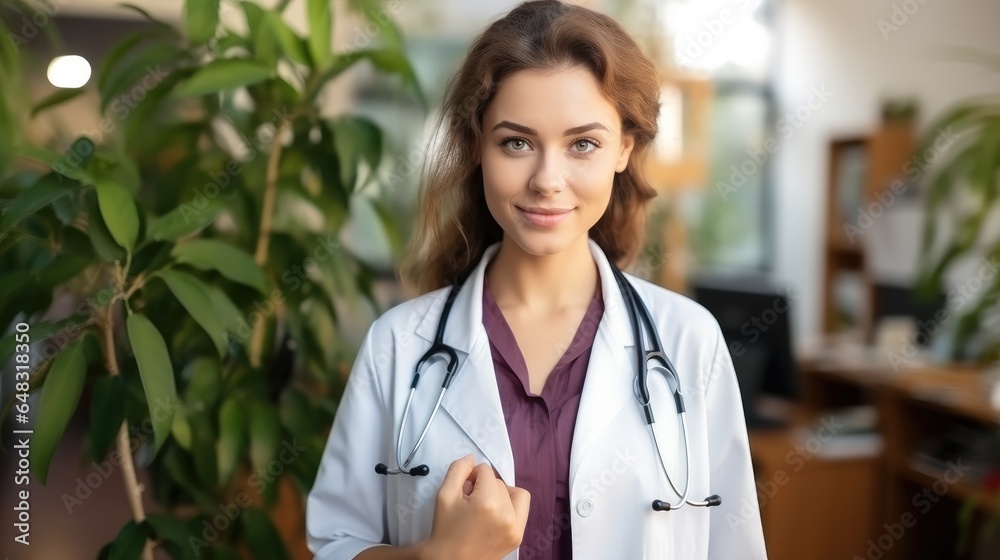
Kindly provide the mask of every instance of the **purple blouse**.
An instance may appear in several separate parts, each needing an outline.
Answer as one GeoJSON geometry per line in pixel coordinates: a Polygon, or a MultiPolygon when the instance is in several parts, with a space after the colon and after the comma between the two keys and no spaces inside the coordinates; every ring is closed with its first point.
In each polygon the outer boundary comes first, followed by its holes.
{"type": "Polygon", "coordinates": [[[576,418],[592,347],[604,310],[602,289],[598,286],[573,340],[548,377],[540,395],[532,394],[526,365],[513,333],[495,300],[484,276],[483,303],[483,323],[489,339],[500,397],[513,454],[516,484],[531,494],[531,504],[526,527],[519,553],[520,560],[566,560],[572,558],[572,544],[568,485],[570,452],[576,418]]]}

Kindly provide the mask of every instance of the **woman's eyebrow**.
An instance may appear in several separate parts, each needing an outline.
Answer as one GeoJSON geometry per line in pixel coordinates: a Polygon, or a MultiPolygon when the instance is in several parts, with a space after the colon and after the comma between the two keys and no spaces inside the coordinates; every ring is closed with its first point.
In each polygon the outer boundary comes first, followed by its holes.
{"type": "MultiPolygon", "coordinates": [[[[538,136],[537,130],[509,121],[505,120],[499,123],[492,128],[491,133],[499,128],[505,127],[524,134],[538,136]]],[[[564,136],[568,136],[585,132],[595,129],[602,129],[608,132],[611,132],[607,127],[599,122],[594,122],[568,129],[564,132],[564,136]]]]}

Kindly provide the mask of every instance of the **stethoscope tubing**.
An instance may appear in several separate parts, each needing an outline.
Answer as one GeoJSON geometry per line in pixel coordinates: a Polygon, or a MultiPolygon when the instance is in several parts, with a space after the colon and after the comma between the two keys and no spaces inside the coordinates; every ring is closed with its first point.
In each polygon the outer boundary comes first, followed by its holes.
{"type": "MultiPolygon", "coordinates": [[[[613,263],[609,263],[625,304],[635,339],[634,345],[638,367],[636,376],[633,382],[633,393],[643,410],[649,436],[653,443],[660,468],[672,490],[680,499],[676,504],[660,500],[654,500],[651,507],[656,511],[670,511],[680,509],[687,505],[699,507],[717,506],[721,504],[721,498],[714,494],[702,501],[688,501],[691,480],[690,461],[690,444],[686,421],[686,410],[681,393],[680,379],[674,366],[662,350],[658,333],[648,308],[633,285],[613,263]],[[682,491],[678,490],[667,469],[653,428],[654,418],[648,388],[648,374],[650,362],[658,361],[665,372],[674,400],[684,447],[685,463],[685,480],[682,491]],[[652,350],[646,351],[646,329],[648,328],[652,350]]],[[[376,465],[375,470],[378,474],[424,476],[430,471],[427,465],[420,465],[411,469],[409,465],[423,442],[435,417],[440,409],[445,394],[457,373],[458,358],[454,349],[442,342],[447,319],[462,282],[458,282],[451,288],[439,321],[434,343],[417,363],[399,428],[396,444],[396,457],[402,457],[402,443],[416,389],[421,373],[421,367],[432,358],[443,352],[448,356],[447,372],[431,414],[411,451],[398,469],[389,469],[383,462],[376,465]]]]}

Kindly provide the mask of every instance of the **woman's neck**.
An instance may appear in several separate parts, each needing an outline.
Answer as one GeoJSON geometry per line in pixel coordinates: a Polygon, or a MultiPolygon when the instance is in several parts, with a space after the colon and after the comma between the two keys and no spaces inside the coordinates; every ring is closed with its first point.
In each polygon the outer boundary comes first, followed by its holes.
{"type": "Polygon", "coordinates": [[[588,236],[583,236],[559,254],[537,256],[524,252],[518,244],[505,235],[498,252],[487,266],[486,274],[490,289],[498,306],[503,309],[521,309],[533,314],[537,313],[542,315],[567,307],[588,306],[598,286],[599,274],[597,266],[588,244],[588,236]]]}

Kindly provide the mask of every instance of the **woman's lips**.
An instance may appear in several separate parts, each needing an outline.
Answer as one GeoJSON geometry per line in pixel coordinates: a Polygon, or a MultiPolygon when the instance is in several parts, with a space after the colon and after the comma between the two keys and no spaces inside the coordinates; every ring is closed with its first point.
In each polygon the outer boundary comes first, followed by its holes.
{"type": "Polygon", "coordinates": [[[568,217],[572,211],[572,210],[557,214],[542,214],[529,212],[518,207],[518,212],[530,223],[538,227],[552,227],[559,223],[568,217]]]}

